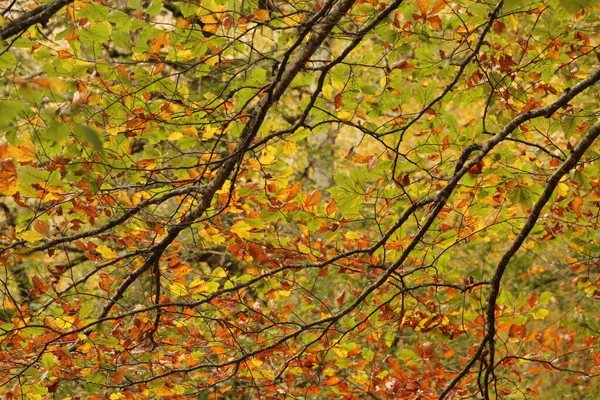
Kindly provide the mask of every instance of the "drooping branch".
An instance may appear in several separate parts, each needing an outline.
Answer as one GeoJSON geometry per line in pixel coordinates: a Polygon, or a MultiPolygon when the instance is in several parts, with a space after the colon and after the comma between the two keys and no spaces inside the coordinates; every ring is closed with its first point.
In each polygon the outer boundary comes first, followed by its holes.
{"type": "MultiPolygon", "coordinates": [[[[509,261],[520,247],[537,221],[540,212],[549,199],[551,194],[562,177],[573,168],[598,135],[600,131],[600,127],[597,123],[585,136],[567,159],[549,180],[545,190],[536,203],[526,223],[508,251],[501,260],[491,281],[492,288],[489,296],[486,311],[488,318],[487,334],[482,340],[476,353],[439,396],[440,400],[444,399],[457,384],[465,377],[476,362],[484,355],[486,347],[492,340],[495,333],[495,321],[494,317],[495,304],[499,290],[500,281],[509,261]],[[551,185],[557,175],[560,175],[552,187],[551,185]],[[551,191],[546,197],[546,189],[551,191]],[[538,210],[536,215],[533,210],[538,210]],[[579,150],[582,153],[577,156],[579,150]],[[493,307],[489,306],[493,303],[493,307]]],[[[549,118],[555,112],[562,107],[566,106],[572,99],[588,88],[600,81],[600,69],[578,83],[570,90],[565,93],[554,102],[549,105],[528,111],[516,117],[490,139],[480,146],[480,151],[476,157],[464,165],[461,170],[456,172],[455,179],[460,175],[461,171],[465,172],[483,159],[482,155],[488,154],[491,149],[503,141],[517,128],[522,124],[533,119],[543,117],[549,118]]]]}
{"type": "Polygon", "coordinates": [[[486,325],[489,350],[489,362],[484,381],[484,387],[487,387],[494,364],[494,338],[496,330],[495,323],[496,323],[495,314],[497,300],[500,289],[501,281],[510,261],[515,254],[521,247],[535,226],[540,216],[542,210],[550,199],[561,179],[575,167],[585,153],[600,135],[600,122],[598,122],[585,134],[566,160],[552,175],[548,180],[546,185],[542,193],[534,205],[523,227],[509,248],[503,255],[490,282],[490,292],[488,298],[486,309],[486,325]]]}

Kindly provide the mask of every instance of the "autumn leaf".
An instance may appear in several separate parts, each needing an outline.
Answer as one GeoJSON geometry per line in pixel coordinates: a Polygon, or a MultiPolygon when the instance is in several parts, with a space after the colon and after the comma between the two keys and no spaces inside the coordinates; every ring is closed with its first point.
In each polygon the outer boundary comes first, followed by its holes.
{"type": "Polygon", "coordinates": [[[311,207],[317,204],[318,204],[321,199],[322,194],[319,190],[315,190],[308,194],[303,195],[304,201],[304,205],[307,207],[311,207]]]}

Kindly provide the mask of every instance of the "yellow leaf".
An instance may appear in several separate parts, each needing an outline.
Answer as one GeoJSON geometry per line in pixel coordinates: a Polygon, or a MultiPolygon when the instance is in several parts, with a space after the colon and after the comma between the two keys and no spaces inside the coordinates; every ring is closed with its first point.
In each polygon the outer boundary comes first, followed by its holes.
{"type": "Polygon", "coordinates": [[[360,239],[361,237],[361,235],[356,232],[352,231],[345,233],[345,238],[350,240],[353,239],[360,239]]]}
{"type": "Polygon", "coordinates": [[[31,243],[32,242],[40,241],[46,237],[44,234],[37,232],[33,230],[29,230],[20,234],[19,237],[24,240],[31,243]]]}
{"type": "Polygon", "coordinates": [[[150,57],[151,54],[147,53],[134,52],[132,56],[132,60],[135,61],[147,61],[150,57]]]}
{"type": "Polygon", "coordinates": [[[262,369],[257,371],[256,372],[261,375],[265,378],[271,380],[273,380],[275,377],[274,373],[271,371],[266,369],[262,369]]]}
{"type": "Polygon", "coordinates": [[[348,351],[338,346],[337,346],[332,349],[339,357],[340,358],[346,358],[348,355],[348,351]]]}
{"type": "Polygon", "coordinates": [[[221,267],[217,267],[212,273],[211,275],[214,277],[221,278],[225,278],[228,276],[224,269],[221,267]]]}
{"type": "Polygon", "coordinates": [[[206,292],[209,288],[209,286],[202,280],[196,280],[192,282],[191,282],[189,286],[189,291],[190,291],[194,293],[201,293],[206,292]]]}
{"type": "Polygon", "coordinates": [[[249,360],[249,362],[252,366],[256,367],[260,367],[263,363],[263,361],[259,359],[255,358],[253,358],[249,360]]]}
{"type": "Polygon", "coordinates": [[[238,236],[243,239],[250,239],[252,236],[249,231],[251,230],[251,226],[242,220],[240,220],[235,223],[230,230],[230,231],[238,236]]]}
{"type": "Polygon", "coordinates": [[[157,387],[153,388],[153,393],[154,393],[162,397],[173,396],[174,394],[172,390],[165,386],[161,386],[163,387],[157,387]]]}
{"type": "Polygon", "coordinates": [[[337,113],[338,118],[342,120],[347,121],[351,119],[353,114],[347,111],[341,111],[337,113]]]}
{"type": "Polygon", "coordinates": [[[566,196],[569,190],[569,186],[567,184],[560,182],[557,186],[557,193],[562,196],[566,196]]]}
{"type": "Polygon", "coordinates": [[[112,249],[104,245],[102,245],[98,247],[97,246],[96,250],[103,258],[108,259],[114,258],[118,257],[118,253],[112,249]]]}
{"type": "Polygon", "coordinates": [[[275,160],[275,148],[272,146],[266,146],[261,152],[261,157],[259,158],[259,162],[263,165],[267,165],[272,164],[275,160]]]}
{"type": "Polygon", "coordinates": [[[332,96],[333,90],[332,86],[328,84],[327,84],[323,86],[322,92],[324,96],[327,100],[330,100],[332,96]]]}
{"type": "Polygon", "coordinates": [[[189,60],[195,58],[195,57],[190,49],[186,49],[184,50],[178,50],[176,53],[176,57],[179,61],[179,59],[184,59],[189,60]]]}
{"type": "Polygon", "coordinates": [[[282,19],[282,23],[287,26],[294,26],[299,24],[303,21],[304,17],[304,13],[296,13],[298,14],[293,14],[282,19]]]}
{"type": "Polygon", "coordinates": [[[202,135],[202,139],[207,140],[211,139],[217,131],[217,128],[214,127],[210,125],[209,125],[204,128],[204,131],[202,135]]]}
{"type": "Polygon", "coordinates": [[[177,140],[184,136],[183,135],[181,132],[173,132],[168,135],[168,140],[176,141],[177,140]]]}
{"type": "Polygon", "coordinates": [[[177,296],[184,296],[188,294],[188,292],[184,285],[178,283],[174,283],[170,285],[170,291],[177,296]]]}
{"type": "Polygon", "coordinates": [[[224,237],[220,233],[216,232],[215,233],[209,232],[206,230],[201,230],[200,232],[200,236],[209,242],[218,245],[223,243],[226,241],[224,237]]]}
{"type": "Polygon", "coordinates": [[[35,147],[31,140],[30,140],[28,136],[24,136],[20,145],[10,148],[9,152],[13,159],[20,162],[25,162],[34,161],[36,158],[36,154],[35,147]]]}
{"type": "Polygon", "coordinates": [[[203,63],[211,67],[215,67],[219,62],[219,56],[211,56],[204,60],[203,63]]]}
{"type": "Polygon", "coordinates": [[[285,141],[283,145],[283,152],[285,155],[289,155],[293,154],[297,152],[297,146],[295,142],[291,141],[285,141]]]}

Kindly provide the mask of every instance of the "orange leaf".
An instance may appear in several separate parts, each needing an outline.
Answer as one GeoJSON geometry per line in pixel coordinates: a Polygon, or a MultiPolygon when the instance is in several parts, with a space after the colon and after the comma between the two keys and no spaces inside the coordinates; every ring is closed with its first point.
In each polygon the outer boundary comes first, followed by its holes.
{"type": "Polygon", "coordinates": [[[99,287],[103,290],[108,292],[113,282],[113,280],[108,274],[104,273],[100,273],[100,276],[99,287]]]}
{"type": "Polygon", "coordinates": [[[38,275],[32,277],[32,281],[34,285],[40,292],[44,293],[48,291],[49,287],[38,275]]]}
{"type": "Polygon", "coordinates": [[[450,146],[450,137],[447,135],[442,139],[443,143],[442,151],[443,151],[447,150],[450,146]]]}
{"type": "Polygon", "coordinates": [[[402,61],[396,63],[392,66],[392,70],[393,69],[407,70],[416,68],[417,67],[411,64],[407,61],[406,60],[402,60],[402,61]]]}
{"type": "Polygon", "coordinates": [[[377,163],[378,157],[374,155],[369,160],[368,165],[367,163],[367,167],[370,173],[371,172],[372,172],[375,167],[377,163]]]}
{"type": "Polygon", "coordinates": [[[16,147],[10,147],[10,153],[13,159],[20,162],[28,162],[36,160],[36,153],[35,146],[31,140],[27,137],[22,139],[22,143],[16,147]]]}
{"type": "Polygon", "coordinates": [[[333,375],[323,381],[323,384],[326,386],[333,386],[339,383],[340,381],[339,377],[337,375],[333,375]]]}
{"type": "Polygon", "coordinates": [[[326,212],[328,215],[332,215],[336,212],[337,208],[337,205],[334,199],[331,199],[327,205],[326,208],[326,212]]]}
{"type": "Polygon", "coordinates": [[[583,202],[581,197],[575,197],[569,206],[570,206],[571,210],[577,213],[580,213],[583,202]]]}
{"type": "Polygon", "coordinates": [[[250,20],[259,21],[268,21],[270,18],[269,11],[262,9],[258,9],[254,11],[253,11],[251,15],[247,18],[250,20]]]}
{"type": "Polygon", "coordinates": [[[418,6],[420,11],[423,16],[427,15],[427,11],[430,3],[430,0],[417,0],[417,6],[418,6]]]}
{"type": "Polygon", "coordinates": [[[505,29],[505,24],[502,22],[497,20],[493,22],[493,26],[495,33],[501,35],[503,34],[505,29]]]}
{"type": "Polygon", "coordinates": [[[81,93],[86,91],[87,89],[86,85],[81,81],[77,81],[77,91],[81,93]]]}
{"type": "Polygon", "coordinates": [[[429,14],[432,15],[434,15],[438,13],[447,5],[445,0],[441,0],[435,5],[434,5],[429,14]]]}
{"type": "Polygon", "coordinates": [[[230,16],[225,16],[222,21],[223,27],[228,30],[229,29],[233,27],[234,21],[230,16]]]}
{"type": "Polygon", "coordinates": [[[67,88],[66,84],[60,80],[55,78],[36,78],[28,81],[42,88],[47,88],[52,90],[61,92],[66,90],[67,88]]]}
{"type": "Polygon", "coordinates": [[[69,42],[71,42],[76,41],[79,37],[74,28],[73,27],[67,35],[63,38],[69,42]]]}
{"type": "Polygon", "coordinates": [[[67,59],[72,57],[73,56],[69,51],[65,50],[59,50],[58,53],[59,58],[63,59],[67,59]]]}
{"type": "Polygon", "coordinates": [[[307,208],[308,207],[312,206],[317,205],[321,198],[321,194],[320,190],[317,189],[307,195],[304,195],[304,204],[307,208]]]}

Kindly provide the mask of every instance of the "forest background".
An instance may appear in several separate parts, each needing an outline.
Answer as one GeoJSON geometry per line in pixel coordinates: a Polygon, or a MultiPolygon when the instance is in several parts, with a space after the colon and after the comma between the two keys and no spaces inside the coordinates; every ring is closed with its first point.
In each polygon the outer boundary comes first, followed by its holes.
{"type": "Polygon", "coordinates": [[[2,398],[114,399],[263,399],[593,398],[600,390],[599,255],[600,9],[596,0],[499,1],[483,0],[190,0],[2,0],[0,4],[0,392],[2,398]]]}

